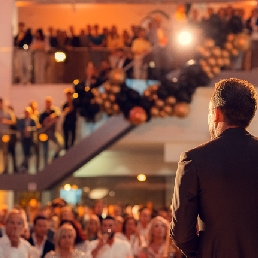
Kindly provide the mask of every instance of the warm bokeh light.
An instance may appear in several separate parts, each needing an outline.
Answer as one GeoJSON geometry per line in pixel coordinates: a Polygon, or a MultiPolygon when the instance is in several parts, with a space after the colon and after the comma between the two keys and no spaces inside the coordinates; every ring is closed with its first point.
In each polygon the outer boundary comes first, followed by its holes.
{"type": "Polygon", "coordinates": [[[66,59],[66,54],[63,52],[55,52],[55,61],[58,62],[64,62],[66,59]]]}
{"type": "Polygon", "coordinates": [[[108,189],[104,188],[99,188],[91,190],[91,192],[89,194],[89,198],[92,199],[101,199],[105,197],[109,192],[108,189]]]}
{"type": "Polygon", "coordinates": [[[43,133],[44,134],[40,134],[39,136],[39,140],[42,142],[44,142],[48,140],[48,136],[47,135],[43,133]]]}
{"type": "Polygon", "coordinates": [[[74,85],[78,85],[79,84],[79,80],[77,79],[76,78],[73,82],[74,85]]]}
{"type": "Polygon", "coordinates": [[[192,41],[192,35],[191,33],[187,31],[184,31],[180,33],[178,37],[178,40],[181,45],[189,45],[192,41]]]}
{"type": "Polygon", "coordinates": [[[7,143],[9,142],[10,138],[10,136],[8,135],[3,135],[2,138],[2,142],[7,143]]]}
{"type": "Polygon", "coordinates": [[[137,180],[141,182],[147,181],[146,180],[146,175],[142,174],[140,174],[137,176],[137,180]]]}
{"type": "Polygon", "coordinates": [[[69,191],[71,190],[71,185],[69,184],[65,184],[64,186],[64,190],[69,191]]]}
{"type": "Polygon", "coordinates": [[[73,98],[78,98],[78,93],[73,93],[73,98]]]}

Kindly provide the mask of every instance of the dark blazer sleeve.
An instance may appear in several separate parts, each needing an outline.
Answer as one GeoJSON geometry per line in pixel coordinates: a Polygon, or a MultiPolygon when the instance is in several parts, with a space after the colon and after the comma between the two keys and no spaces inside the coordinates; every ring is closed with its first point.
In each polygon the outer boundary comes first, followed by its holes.
{"type": "Polygon", "coordinates": [[[43,249],[42,258],[44,258],[47,253],[54,250],[55,248],[54,244],[47,240],[46,241],[43,249]]]}
{"type": "Polygon", "coordinates": [[[176,174],[175,184],[173,197],[172,202],[172,210],[171,237],[174,241],[176,245],[180,248],[185,255],[190,258],[196,257],[197,250],[198,246],[197,224],[198,206],[198,180],[195,166],[194,161],[190,158],[188,153],[182,153],[178,164],[178,168],[176,174]]]}

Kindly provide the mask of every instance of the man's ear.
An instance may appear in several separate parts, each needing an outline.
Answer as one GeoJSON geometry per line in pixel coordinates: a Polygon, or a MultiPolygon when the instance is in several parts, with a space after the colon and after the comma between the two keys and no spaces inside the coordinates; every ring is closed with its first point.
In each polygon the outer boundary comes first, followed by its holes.
{"type": "Polygon", "coordinates": [[[224,122],[224,117],[223,113],[222,113],[220,108],[214,108],[214,112],[213,110],[214,114],[214,122],[218,122],[216,123],[220,122],[224,122]]]}

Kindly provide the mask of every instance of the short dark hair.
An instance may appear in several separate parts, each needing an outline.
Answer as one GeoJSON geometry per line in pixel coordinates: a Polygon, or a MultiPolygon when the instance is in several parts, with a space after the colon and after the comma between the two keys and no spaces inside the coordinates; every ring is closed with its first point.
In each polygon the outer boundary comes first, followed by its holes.
{"type": "Polygon", "coordinates": [[[33,225],[35,226],[36,225],[38,220],[46,220],[47,222],[47,218],[44,216],[39,216],[41,215],[37,216],[36,216],[33,221],[33,225]]]}
{"type": "Polygon", "coordinates": [[[137,225],[137,220],[132,216],[126,216],[123,223],[122,229],[122,233],[125,234],[126,232],[126,225],[129,220],[133,220],[133,221],[136,227],[137,225]]]}
{"type": "Polygon", "coordinates": [[[248,127],[254,116],[257,109],[257,93],[253,85],[247,81],[235,78],[231,78],[222,80],[215,84],[215,90],[212,96],[211,101],[214,107],[220,109],[223,114],[225,118],[225,122],[229,125],[244,128],[248,127]]]}
{"type": "Polygon", "coordinates": [[[113,216],[109,215],[107,215],[104,219],[103,217],[103,221],[106,220],[111,220],[115,221],[115,218],[113,216]]]}

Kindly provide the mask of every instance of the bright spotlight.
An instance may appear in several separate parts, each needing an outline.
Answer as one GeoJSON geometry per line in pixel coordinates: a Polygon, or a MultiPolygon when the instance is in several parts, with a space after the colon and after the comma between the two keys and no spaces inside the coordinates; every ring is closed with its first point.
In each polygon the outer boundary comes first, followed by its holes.
{"type": "Polygon", "coordinates": [[[58,62],[64,62],[66,59],[66,54],[63,52],[55,52],[55,61],[58,62]]]}
{"type": "Polygon", "coordinates": [[[137,180],[141,182],[147,181],[146,180],[146,175],[142,174],[140,174],[137,176],[137,180]]]}
{"type": "Polygon", "coordinates": [[[180,33],[178,37],[179,43],[182,45],[189,45],[192,41],[192,34],[186,31],[184,31],[180,33]]]}

